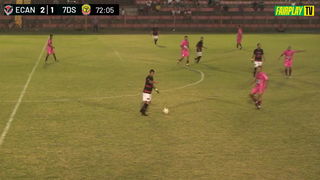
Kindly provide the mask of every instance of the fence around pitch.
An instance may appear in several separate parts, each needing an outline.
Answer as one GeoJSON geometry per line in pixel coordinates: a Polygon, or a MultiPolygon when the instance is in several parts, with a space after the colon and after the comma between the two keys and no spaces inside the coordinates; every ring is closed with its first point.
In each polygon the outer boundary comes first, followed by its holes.
{"type": "MultiPolygon", "coordinates": [[[[261,27],[259,28],[276,27],[282,25],[286,28],[292,27],[293,28],[320,28],[320,16],[307,17],[299,16],[273,16],[266,13],[259,16],[251,15],[240,15],[234,16],[219,14],[221,15],[209,16],[202,16],[196,15],[192,16],[191,22],[186,20],[182,17],[165,15],[166,16],[156,15],[152,16],[138,15],[114,16],[101,16],[99,20],[99,27],[104,28],[112,27],[125,28],[153,27],[154,23],[161,24],[161,27],[173,28],[178,27],[199,27],[197,28],[206,27],[235,27],[240,24],[244,27],[261,27]]],[[[93,17],[89,16],[23,16],[23,26],[19,28],[26,28],[33,27],[32,24],[38,24],[37,27],[48,28],[69,28],[71,27],[85,30],[92,27],[93,17]]],[[[13,21],[14,16],[0,16],[0,28],[5,27],[13,21]]]]}

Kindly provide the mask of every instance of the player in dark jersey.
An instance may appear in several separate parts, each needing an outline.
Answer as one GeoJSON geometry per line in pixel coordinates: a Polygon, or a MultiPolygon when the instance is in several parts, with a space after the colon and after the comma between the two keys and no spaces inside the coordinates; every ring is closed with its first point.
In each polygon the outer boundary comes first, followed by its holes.
{"type": "Polygon", "coordinates": [[[203,46],[203,37],[201,37],[199,42],[198,42],[196,46],[197,50],[197,54],[198,56],[199,57],[195,58],[196,63],[198,63],[200,60],[202,56],[202,48],[208,49],[207,48],[203,46]]]}
{"type": "Polygon", "coordinates": [[[255,77],[256,71],[258,66],[262,66],[262,61],[263,59],[265,63],[266,61],[264,55],[263,49],[261,49],[261,45],[259,42],[257,45],[257,49],[256,49],[253,51],[253,55],[251,61],[253,64],[254,62],[254,68],[253,77],[255,77]]]}
{"type": "Polygon", "coordinates": [[[159,30],[156,24],[155,25],[152,30],[151,33],[151,34],[153,37],[155,45],[157,45],[158,38],[159,32],[159,30]]]}
{"type": "Polygon", "coordinates": [[[150,73],[147,77],[145,81],[145,84],[143,92],[143,100],[144,104],[142,108],[140,110],[141,115],[146,116],[147,116],[146,112],[147,108],[151,101],[151,94],[153,89],[155,89],[159,94],[159,92],[154,85],[155,84],[159,84],[159,82],[154,81],[153,78],[155,72],[152,68],[149,73],[150,73]]]}

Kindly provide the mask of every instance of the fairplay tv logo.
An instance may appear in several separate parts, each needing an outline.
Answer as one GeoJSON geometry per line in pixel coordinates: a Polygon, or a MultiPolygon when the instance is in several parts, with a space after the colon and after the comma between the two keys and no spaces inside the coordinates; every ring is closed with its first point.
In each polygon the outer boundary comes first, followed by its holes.
{"type": "Polygon", "coordinates": [[[309,6],[310,5],[306,6],[275,6],[275,16],[314,16],[314,6],[309,6]]]}

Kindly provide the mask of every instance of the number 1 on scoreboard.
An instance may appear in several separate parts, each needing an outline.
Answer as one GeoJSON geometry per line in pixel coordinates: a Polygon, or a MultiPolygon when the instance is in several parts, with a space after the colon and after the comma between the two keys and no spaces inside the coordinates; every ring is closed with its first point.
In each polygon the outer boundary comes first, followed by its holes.
{"type": "Polygon", "coordinates": [[[57,14],[56,5],[48,5],[48,15],[56,15],[57,14]]]}

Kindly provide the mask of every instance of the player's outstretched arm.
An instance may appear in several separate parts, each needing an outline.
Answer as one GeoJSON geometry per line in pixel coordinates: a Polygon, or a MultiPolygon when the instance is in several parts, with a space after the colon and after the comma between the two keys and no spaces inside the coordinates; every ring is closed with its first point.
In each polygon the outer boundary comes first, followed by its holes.
{"type": "Polygon", "coordinates": [[[253,62],[255,57],[255,55],[254,53],[251,59],[251,62],[253,62]]]}
{"type": "Polygon", "coordinates": [[[158,82],[150,80],[149,83],[152,84],[159,84],[161,82],[158,82]]]}
{"type": "Polygon", "coordinates": [[[266,61],[265,56],[263,54],[262,57],[264,61],[265,63],[266,61]]]}
{"type": "Polygon", "coordinates": [[[283,53],[279,56],[278,60],[280,60],[280,59],[284,54],[283,53]]]}
{"type": "Polygon", "coordinates": [[[251,83],[249,84],[251,85],[255,83],[256,81],[256,79],[253,79],[255,80],[251,83]]]}
{"type": "Polygon", "coordinates": [[[268,85],[268,80],[265,80],[265,89],[267,89],[268,85]]]}

